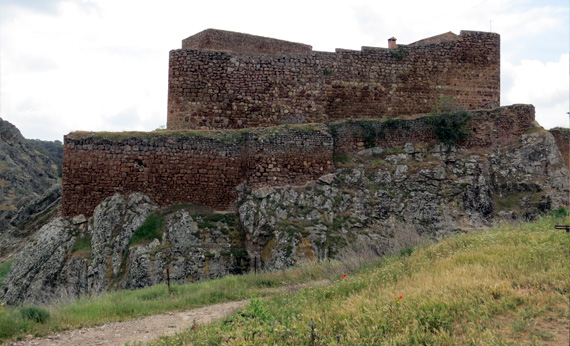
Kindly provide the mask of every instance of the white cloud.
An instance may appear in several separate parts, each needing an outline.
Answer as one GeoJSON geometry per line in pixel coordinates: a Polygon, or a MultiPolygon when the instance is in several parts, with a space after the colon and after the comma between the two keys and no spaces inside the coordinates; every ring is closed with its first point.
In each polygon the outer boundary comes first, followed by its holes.
{"type": "MultiPolygon", "coordinates": [[[[336,48],[358,49],[362,46],[387,46],[387,37],[396,36],[399,43],[408,43],[447,31],[474,30],[489,30],[489,20],[493,20],[493,30],[502,34],[503,86],[502,105],[514,102],[533,103],[537,104],[537,115],[550,114],[551,119],[561,109],[568,106],[568,81],[564,90],[557,71],[568,79],[567,63],[564,73],[562,61],[549,62],[568,52],[568,39],[560,28],[568,24],[568,5],[517,0],[444,0],[405,2],[383,2],[367,0],[341,1],[307,1],[295,0],[279,3],[258,0],[201,2],[166,0],[160,2],[144,0],[51,0],[40,4],[40,0],[10,0],[10,11],[3,13],[0,37],[1,116],[19,127],[25,137],[56,139],[73,130],[107,131],[128,130],[152,130],[166,123],[168,60],[168,50],[180,48],[182,39],[207,28],[216,28],[243,32],[310,44],[317,50],[332,51],[336,48]],[[545,54],[535,55],[537,38],[544,42],[539,51],[545,54]],[[542,84],[540,90],[532,91],[538,81],[542,84]],[[524,60],[538,59],[534,64],[524,60]]],[[[541,120],[541,124],[549,128],[551,121],[541,120]]]]}
{"type": "Polygon", "coordinates": [[[502,94],[502,104],[528,103],[534,104],[536,108],[536,119],[543,127],[548,128],[559,126],[568,127],[569,124],[567,112],[569,111],[569,54],[562,54],[559,61],[546,63],[536,60],[523,60],[518,66],[507,62],[503,64],[502,69],[503,84],[506,84],[505,89],[502,94]]]}

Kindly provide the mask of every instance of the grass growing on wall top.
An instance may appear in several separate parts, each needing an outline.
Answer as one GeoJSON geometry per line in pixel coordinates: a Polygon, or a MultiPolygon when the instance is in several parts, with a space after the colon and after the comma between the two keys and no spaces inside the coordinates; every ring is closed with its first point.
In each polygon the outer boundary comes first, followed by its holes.
{"type": "Polygon", "coordinates": [[[286,133],[287,131],[294,130],[305,132],[322,131],[326,129],[322,124],[307,123],[305,124],[286,124],[270,127],[247,128],[241,129],[207,130],[171,130],[163,129],[147,132],[128,131],[122,132],[94,132],[78,131],[70,133],[65,137],[71,140],[80,140],[91,139],[97,141],[106,140],[116,142],[132,139],[147,140],[163,140],[191,137],[199,137],[213,139],[225,143],[229,143],[238,142],[244,139],[246,135],[250,133],[262,138],[269,138],[275,135],[286,133]]]}

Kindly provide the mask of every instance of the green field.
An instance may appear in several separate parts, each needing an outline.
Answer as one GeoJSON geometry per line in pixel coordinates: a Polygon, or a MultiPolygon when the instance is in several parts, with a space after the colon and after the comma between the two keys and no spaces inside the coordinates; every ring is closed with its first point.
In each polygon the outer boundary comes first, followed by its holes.
{"type": "Polygon", "coordinates": [[[0,341],[18,339],[28,334],[41,335],[62,330],[96,325],[169,311],[182,310],[230,300],[253,299],[246,308],[223,320],[175,335],[155,340],[151,345],[518,345],[558,344],[568,339],[570,280],[570,234],[554,229],[554,224],[568,224],[568,217],[544,217],[532,223],[509,225],[458,235],[431,245],[407,250],[394,257],[382,259],[364,258],[302,265],[282,272],[231,276],[218,280],[172,287],[172,295],[164,284],[136,291],[123,291],[40,308],[30,307],[7,308],[0,313],[0,341]],[[287,291],[279,287],[324,279],[332,280],[329,285],[287,291]]]}
{"type": "Polygon", "coordinates": [[[555,345],[568,345],[570,277],[570,235],[553,227],[558,223],[568,223],[568,219],[544,217],[532,223],[499,227],[484,231],[459,235],[386,261],[378,265],[348,273],[338,271],[336,281],[325,287],[311,287],[292,294],[283,294],[264,300],[253,300],[246,309],[222,321],[154,341],[151,345],[438,345],[542,345],[551,342],[555,345]]]}

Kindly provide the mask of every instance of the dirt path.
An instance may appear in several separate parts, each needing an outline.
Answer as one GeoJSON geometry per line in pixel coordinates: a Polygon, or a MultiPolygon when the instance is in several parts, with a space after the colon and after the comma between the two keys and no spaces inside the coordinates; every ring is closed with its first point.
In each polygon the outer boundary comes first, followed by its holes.
{"type": "MultiPolygon", "coordinates": [[[[5,343],[0,346],[122,346],[127,342],[141,341],[145,343],[164,335],[171,335],[177,332],[191,327],[193,323],[200,324],[208,323],[224,317],[245,306],[250,300],[243,300],[212,305],[182,312],[166,313],[123,322],[115,322],[96,327],[77,329],[55,334],[40,338],[31,337],[23,341],[5,343]]],[[[282,291],[293,293],[301,289],[311,286],[321,286],[329,284],[331,280],[322,280],[305,283],[289,285],[269,290],[282,291]]]]}
{"type": "Polygon", "coordinates": [[[167,313],[124,322],[115,322],[96,327],[72,330],[42,338],[33,338],[23,341],[6,343],[1,346],[50,346],[54,345],[61,346],[94,346],[105,345],[122,346],[127,342],[140,341],[147,342],[164,335],[169,335],[190,327],[195,323],[204,324],[228,315],[247,304],[248,300],[224,303],[204,307],[182,312],[167,313]]]}

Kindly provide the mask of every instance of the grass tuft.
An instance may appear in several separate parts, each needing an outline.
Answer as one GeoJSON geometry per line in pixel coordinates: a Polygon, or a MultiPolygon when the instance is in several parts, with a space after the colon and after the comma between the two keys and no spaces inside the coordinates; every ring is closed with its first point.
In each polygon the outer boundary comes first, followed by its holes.
{"type": "Polygon", "coordinates": [[[158,214],[150,214],[147,218],[143,224],[138,228],[135,231],[129,242],[129,246],[132,246],[147,243],[152,241],[155,239],[161,240],[163,232],[163,216],[158,214]]]}
{"type": "Polygon", "coordinates": [[[0,288],[4,278],[8,273],[11,267],[13,260],[14,259],[10,259],[10,260],[4,262],[0,264],[0,288]]]}
{"type": "Polygon", "coordinates": [[[24,306],[19,309],[21,315],[23,319],[31,321],[42,324],[46,322],[50,319],[50,312],[45,309],[33,306],[24,306]]]}

